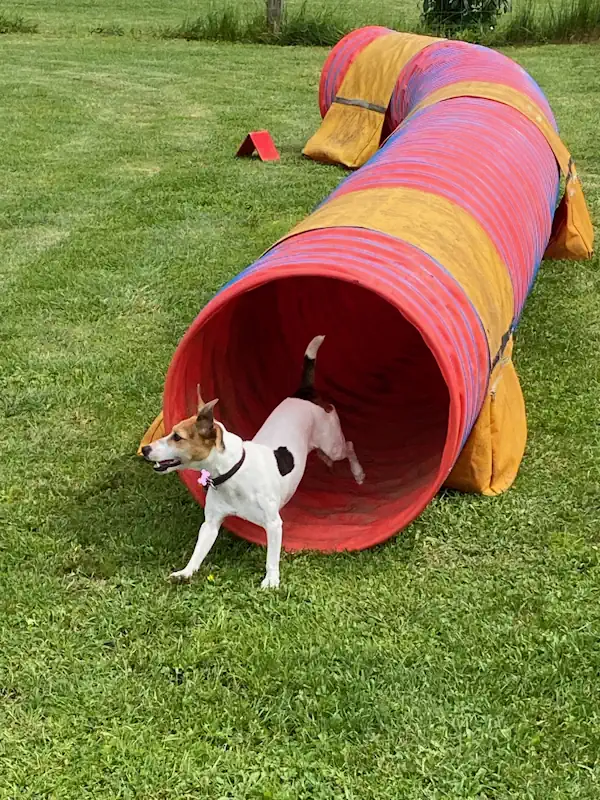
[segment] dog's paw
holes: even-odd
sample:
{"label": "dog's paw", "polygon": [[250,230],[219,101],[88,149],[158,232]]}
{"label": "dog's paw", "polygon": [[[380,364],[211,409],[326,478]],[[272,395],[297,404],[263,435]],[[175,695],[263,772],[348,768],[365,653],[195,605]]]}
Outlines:
{"label": "dog's paw", "polygon": [[364,470],[360,467],[358,468],[353,468],[352,473],[356,483],[361,486],[364,482],[366,477]]}
{"label": "dog's paw", "polygon": [[263,580],[261,584],[261,589],[268,589],[279,588],[280,582],[279,575],[271,575],[267,574]]}
{"label": "dog's paw", "polygon": [[194,573],[189,572],[184,569],[178,571],[172,572],[169,576],[169,581],[173,583],[180,583],[189,582],[193,574]]}

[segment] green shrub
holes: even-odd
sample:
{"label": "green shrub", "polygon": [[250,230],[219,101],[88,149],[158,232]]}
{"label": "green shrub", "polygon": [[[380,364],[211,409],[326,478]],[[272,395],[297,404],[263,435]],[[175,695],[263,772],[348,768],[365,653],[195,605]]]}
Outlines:
{"label": "green shrub", "polygon": [[476,28],[489,28],[495,26],[499,16],[510,10],[510,0],[423,0],[422,22],[428,30],[438,33],[443,33]]}

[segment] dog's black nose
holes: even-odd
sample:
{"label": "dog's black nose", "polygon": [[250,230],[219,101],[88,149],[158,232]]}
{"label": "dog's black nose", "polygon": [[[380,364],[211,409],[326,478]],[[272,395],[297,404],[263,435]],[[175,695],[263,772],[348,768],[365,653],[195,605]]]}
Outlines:
{"label": "dog's black nose", "polygon": [[151,445],[147,445],[143,447],[141,451],[144,458],[148,457],[151,451]]}

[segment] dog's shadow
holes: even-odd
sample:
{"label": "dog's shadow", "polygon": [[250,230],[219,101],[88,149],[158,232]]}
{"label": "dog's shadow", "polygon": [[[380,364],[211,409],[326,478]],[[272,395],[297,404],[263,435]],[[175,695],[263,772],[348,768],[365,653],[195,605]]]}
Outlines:
{"label": "dog's shadow", "polygon": [[[60,505],[55,508],[54,522],[75,534],[76,546],[65,557],[62,571],[101,579],[134,569],[167,575],[173,570],[182,568],[191,556],[203,515],[202,510],[176,475],[155,476],[149,466],[136,455],[127,454],[107,462],[93,480],[68,494]],[[206,560],[208,565],[218,565],[218,569],[245,573],[254,576],[264,569],[265,551],[223,529]],[[362,563],[361,568],[378,569],[371,559],[378,553],[377,562],[385,552],[384,563],[388,558],[405,563],[410,559],[416,542],[410,528],[401,534],[369,550],[371,557],[366,559],[366,553],[338,553],[332,556],[342,572],[356,567],[356,560]]]}
{"label": "dog's shadow", "polygon": [[[132,566],[154,572],[158,569],[166,573],[184,566],[192,553],[199,527],[203,519],[203,512],[176,475],[156,476],[138,456],[127,454],[106,463],[93,480],[69,494],[55,510],[56,520],[63,528],[74,532],[76,539],[75,555],[66,556],[64,571],[81,573],[93,577],[110,577],[116,572]],[[210,561],[218,561],[222,567],[247,563],[255,570],[259,549],[223,529],[209,557]]]}

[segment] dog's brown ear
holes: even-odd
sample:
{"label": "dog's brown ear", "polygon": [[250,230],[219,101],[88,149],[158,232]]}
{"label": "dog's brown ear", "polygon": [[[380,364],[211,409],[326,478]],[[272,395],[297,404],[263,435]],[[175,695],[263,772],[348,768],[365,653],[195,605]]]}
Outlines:
{"label": "dog's brown ear", "polygon": [[197,412],[200,413],[200,410],[203,408],[205,404],[202,398],[200,384],[197,384]]}
{"label": "dog's brown ear", "polygon": [[218,399],[214,399],[208,403],[204,403],[199,409],[196,419],[196,428],[202,436],[209,437],[213,434],[215,428],[214,421],[214,408],[218,402]]}

